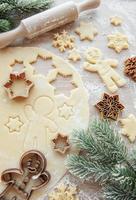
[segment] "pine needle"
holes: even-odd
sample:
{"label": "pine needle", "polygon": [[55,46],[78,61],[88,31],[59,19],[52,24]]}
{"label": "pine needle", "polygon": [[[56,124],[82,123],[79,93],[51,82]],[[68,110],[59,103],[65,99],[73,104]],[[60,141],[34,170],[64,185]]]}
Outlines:
{"label": "pine needle", "polygon": [[1,32],[5,32],[10,30],[12,26],[10,22],[10,21],[4,19],[0,19],[0,28]]}

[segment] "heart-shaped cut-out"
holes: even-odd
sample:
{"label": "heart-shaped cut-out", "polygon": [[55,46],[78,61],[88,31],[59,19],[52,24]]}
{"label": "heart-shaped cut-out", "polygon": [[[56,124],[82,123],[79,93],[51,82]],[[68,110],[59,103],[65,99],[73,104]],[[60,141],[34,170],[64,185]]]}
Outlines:
{"label": "heart-shaped cut-out", "polygon": [[[54,187],[66,172],[65,162],[66,154],[61,154],[54,150],[52,140],[60,133],[69,137],[73,129],[87,128],[89,117],[88,93],[84,86],[80,76],[68,62],[43,49],[32,47],[17,47],[15,48],[9,48],[0,51],[0,72],[1,76],[0,81],[0,125],[1,129],[0,136],[0,173],[5,170],[11,168],[18,168],[20,157],[25,151],[34,149],[42,152],[45,156],[47,160],[47,169],[51,175],[51,180],[47,186],[39,191],[35,192],[32,198],[34,200],[41,199],[50,188]],[[26,76],[26,80],[30,80],[34,84],[26,99],[10,99],[7,92],[4,87],[4,85],[8,80],[10,75],[13,71],[13,66],[16,61],[25,65],[23,70]],[[72,82],[76,87],[73,89],[68,97],[63,94],[55,95],[55,88],[51,84],[57,77],[58,74],[64,77],[68,76],[72,76]],[[51,60],[53,68],[46,76],[41,74],[37,74],[32,64],[37,61],[39,55],[45,62],[45,68],[46,66],[46,60]],[[22,88],[22,82],[19,86],[19,80],[15,81],[12,85],[12,87],[15,83],[15,87],[11,88],[13,93],[15,88],[15,92],[21,94],[21,89],[24,95],[26,85]],[[2,191],[4,186],[1,183],[0,187],[0,191]]]}

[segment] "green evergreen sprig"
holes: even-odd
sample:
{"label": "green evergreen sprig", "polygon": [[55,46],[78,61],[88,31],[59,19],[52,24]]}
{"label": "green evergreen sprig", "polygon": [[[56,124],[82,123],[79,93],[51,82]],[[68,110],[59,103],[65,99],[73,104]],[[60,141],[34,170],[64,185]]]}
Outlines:
{"label": "green evergreen sprig", "polygon": [[26,17],[30,16],[41,11],[48,9],[53,1],[54,0],[0,0],[0,32],[4,32],[12,29],[18,25],[20,21],[21,20]]}
{"label": "green evergreen sprig", "polygon": [[74,175],[85,181],[92,181],[99,182],[103,188],[103,194],[104,199],[109,200],[136,200],[136,155],[135,151],[129,153],[124,143],[120,137],[118,133],[110,124],[107,120],[94,120],[89,126],[87,130],[74,131],[72,141],[81,152],[78,154],[70,155],[67,160],[67,166],[70,172]]}

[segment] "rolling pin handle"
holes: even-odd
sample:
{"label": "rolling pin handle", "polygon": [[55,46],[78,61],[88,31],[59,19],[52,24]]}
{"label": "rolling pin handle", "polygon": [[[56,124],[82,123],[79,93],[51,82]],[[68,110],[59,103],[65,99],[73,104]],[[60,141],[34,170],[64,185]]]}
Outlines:
{"label": "rolling pin handle", "polygon": [[100,5],[101,1],[102,0],[86,0],[83,2],[78,4],[78,9],[79,13],[85,11],[85,10],[94,9],[98,7]]}

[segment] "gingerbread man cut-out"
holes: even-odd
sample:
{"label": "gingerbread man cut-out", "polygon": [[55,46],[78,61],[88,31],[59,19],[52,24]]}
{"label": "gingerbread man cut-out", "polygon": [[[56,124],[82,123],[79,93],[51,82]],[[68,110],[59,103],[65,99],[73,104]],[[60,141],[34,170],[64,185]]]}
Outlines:
{"label": "gingerbread man cut-out", "polygon": [[[113,93],[117,91],[119,86],[120,87],[121,87],[125,85],[126,83],[125,79],[120,76],[113,68],[116,68],[118,64],[118,61],[115,59],[102,59],[102,55],[98,55],[97,59],[95,63],[89,62],[90,61],[84,63],[84,69],[90,72],[97,72],[103,81],[106,85],[109,90]],[[93,47],[92,49],[92,55],[93,53]],[[89,52],[91,55],[91,50]],[[86,54],[86,58],[87,60],[87,56]]]}
{"label": "gingerbread man cut-out", "polygon": [[50,178],[50,174],[46,171],[46,167],[47,163],[45,158],[44,155],[39,152],[39,151],[32,150],[27,152],[22,156],[22,157],[20,161],[20,169],[10,169],[3,172],[1,176],[1,180],[7,184],[7,188],[0,194],[0,200],[26,200],[30,199],[31,196],[33,191],[36,190],[37,190],[44,186],[49,182]]}
{"label": "gingerbread man cut-out", "polygon": [[[25,114],[28,120],[29,120],[28,127],[28,133],[25,140],[24,144],[24,148],[28,150],[28,149],[33,148],[37,148],[35,149],[41,150],[41,147],[44,147],[44,151],[45,150],[48,144],[49,140],[48,133],[48,129],[50,133],[54,133],[57,131],[57,127],[56,123],[49,118],[48,115],[52,113],[54,108],[54,103],[52,99],[46,96],[42,96],[42,97],[37,98],[33,106],[31,105],[26,105],[25,108]],[[39,125],[40,123],[40,127]]]}

